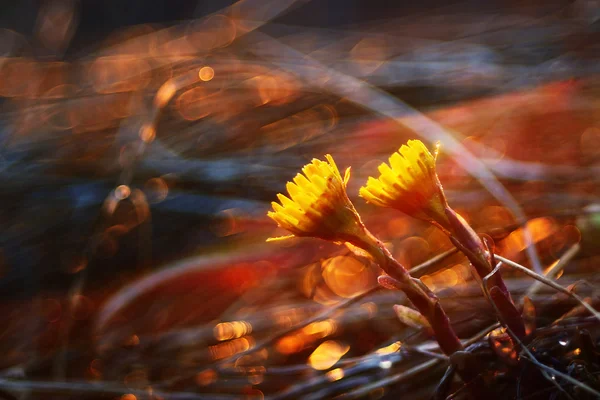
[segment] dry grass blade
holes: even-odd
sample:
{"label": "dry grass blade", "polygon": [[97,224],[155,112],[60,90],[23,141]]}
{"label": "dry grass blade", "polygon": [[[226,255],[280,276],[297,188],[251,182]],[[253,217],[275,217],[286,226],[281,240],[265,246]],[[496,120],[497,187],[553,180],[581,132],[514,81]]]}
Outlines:
{"label": "dry grass blade", "polygon": [[341,399],[354,399],[359,398],[368,394],[374,390],[395,384],[400,383],[425,372],[439,364],[442,360],[434,359],[418,365],[401,373],[391,376],[361,387],[341,395],[336,398]]}
{"label": "dry grass blade", "polygon": [[600,321],[600,314],[597,310],[574,293],[565,288],[554,281],[539,274],[515,262],[498,255],[495,255],[496,258],[506,264],[526,274],[544,284],[553,288],[559,292],[569,296],[578,302],[581,306],[586,308],[590,313]]}
{"label": "dry grass blade", "polygon": [[[577,243],[576,243],[567,250],[560,259],[555,262],[549,269],[545,274],[545,278],[552,279],[560,273],[566,265],[568,263],[572,260],[582,247]],[[527,291],[526,296],[530,297],[538,292],[545,283],[538,281],[533,283]]]}

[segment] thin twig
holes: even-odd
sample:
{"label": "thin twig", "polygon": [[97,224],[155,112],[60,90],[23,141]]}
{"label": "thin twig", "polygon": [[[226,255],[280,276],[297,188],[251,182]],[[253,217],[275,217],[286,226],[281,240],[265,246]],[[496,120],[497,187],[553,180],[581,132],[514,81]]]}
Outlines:
{"label": "thin twig", "polygon": [[420,374],[423,373],[442,362],[437,359],[432,359],[416,366],[401,373],[390,376],[343,394],[337,397],[337,399],[352,399],[359,398],[367,394],[376,389],[382,388],[393,384],[397,384]]}
{"label": "thin twig", "polygon": [[443,261],[454,254],[458,252],[458,249],[455,247],[439,254],[420,264],[409,270],[409,273],[414,277],[419,278],[426,274],[428,274],[435,271],[431,271],[432,267],[433,267],[440,262]]}
{"label": "thin twig", "polygon": [[[573,258],[579,251],[581,247],[577,242],[574,245],[570,247],[556,263],[546,272],[544,276],[548,279],[554,279],[558,274]],[[530,297],[538,292],[545,283],[538,281],[532,284],[526,293],[526,296]]]}
{"label": "thin twig", "polygon": [[569,296],[575,300],[579,303],[584,307],[593,315],[600,321],[600,314],[597,310],[574,293],[565,288],[554,281],[539,274],[515,262],[505,258],[496,254],[495,257],[499,260],[508,265],[551,287],[560,292]]}

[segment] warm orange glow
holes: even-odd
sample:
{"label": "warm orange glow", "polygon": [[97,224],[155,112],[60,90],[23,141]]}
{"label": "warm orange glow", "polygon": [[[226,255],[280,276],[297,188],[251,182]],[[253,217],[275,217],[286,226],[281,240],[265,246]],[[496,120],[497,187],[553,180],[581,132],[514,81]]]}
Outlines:
{"label": "warm orange glow", "polygon": [[156,135],[156,131],[154,127],[149,124],[145,124],[147,125],[144,125],[140,128],[139,135],[142,141],[146,143],[150,143],[154,140]]}
{"label": "warm orange glow", "polygon": [[292,100],[297,90],[297,83],[289,76],[281,74],[273,75],[259,75],[251,79],[250,83],[254,85],[258,91],[258,94],[262,104],[273,103],[281,104],[286,103]]}
{"label": "warm orange glow", "polygon": [[226,322],[217,324],[214,329],[214,333],[216,340],[223,341],[241,337],[251,333],[252,331],[252,325],[245,321],[234,321],[232,322]]}
{"label": "warm orange glow", "polygon": [[275,347],[278,352],[284,354],[292,354],[298,352],[302,350],[305,344],[301,337],[296,335],[288,336],[281,339],[276,343]]}
{"label": "warm orange glow", "polygon": [[341,379],[344,377],[344,370],[340,368],[336,368],[336,369],[330,371],[326,374],[328,379],[333,382]]}
{"label": "warm orange glow", "polygon": [[99,93],[105,94],[134,91],[140,90],[146,87],[150,81],[151,77],[151,69],[149,64],[141,58],[125,56],[111,56],[109,57],[101,57],[94,61],[89,69],[89,76],[95,91]]}
{"label": "warm orange glow", "polygon": [[38,82],[40,73],[38,64],[28,59],[17,57],[0,57],[0,96],[9,97],[30,97],[34,96],[37,90],[36,82]]}
{"label": "warm orange glow", "polygon": [[198,74],[200,79],[201,80],[206,82],[212,80],[215,74],[214,69],[209,66],[205,66],[200,69]]}
{"label": "warm orange glow", "polygon": [[316,335],[320,337],[325,337],[334,333],[336,329],[336,324],[334,320],[328,319],[329,320],[315,322],[308,325],[302,329],[302,332],[308,335]]}
{"label": "warm orange glow", "polygon": [[430,245],[426,240],[418,236],[413,236],[403,240],[397,248],[394,254],[397,260],[406,267],[410,268],[415,266],[426,260],[430,255]]}
{"label": "warm orange glow", "polygon": [[219,103],[227,100],[222,98],[218,92],[212,92],[201,86],[198,86],[185,91],[177,99],[177,110],[182,117],[187,120],[198,120],[221,110],[224,105]]}
{"label": "warm orange glow", "polygon": [[376,354],[385,355],[394,353],[400,350],[402,344],[399,340],[385,347],[376,350]]}
{"label": "warm orange glow", "polygon": [[131,193],[131,189],[126,185],[119,185],[114,191],[114,195],[117,200],[123,200],[129,197]]}
{"label": "warm orange glow", "polygon": [[328,369],[334,365],[340,360],[342,356],[348,352],[350,348],[348,345],[342,344],[336,341],[326,341],[317,347],[309,357],[308,362],[312,368],[319,370],[324,370]]}
{"label": "warm orange glow", "polygon": [[440,273],[440,279],[443,283],[444,286],[455,286],[458,282],[459,278],[456,272],[452,269],[446,269]]}
{"label": "warm orange glow", "polygon": [[[405,236],[409,234],[411,230],[412,224],[408,216],[400,216],[389,220],[387,224],[388,234],[392,237],[401,237]],[[378,166],[381,162],[377,162]]]}
{"label": "warm orange glow", "polygon": [[429,275],[423,275],[420,279],[430,290],[435,291],[436,289],[436,285],[434,282],[433,278]]}
{"label": "warm orange glow", "polygon": [[341,256],[336,256],[325,261],[322,266],[323,270],[323,278],[330,289],[338,296],[348,298],[359,294],[367,290],[374,285],[376,280],[374,272],[370,270],[367,266],[353,257]]}
{"label": "warm orange glow", "polygon": [[430,332],[431,327],[428,321],[422,314],[415,310],[409,307],[401,305],[394,305],[393,308],[399,320],[404,324],[413,328],[418,329],[424,329]]}
{"label": "warm orange glow", "polygon": [[[537,243],[547,238],[560,232],[556,223],[552,218],[543,217],[541,218],[536,218],[528,221],[526,225],[531,235],[533,242]],[[510,259],[510,255],[522,251],[527,247],[523,230],[523,228],[519,228],[512,232],[499,246]]]}
{"label": "warm orange glow", "polygon": [[212,369],[206,369],[196,374],[195,380],[198,385],[201,386],[205,386],[209,385],[213,383],[217,380],[218,376],[216,372]]}
{"label": "warm orange glow", "polygon": [[133,394],[125,394],[120,397],[120,400],[137,400],[137,397]]}
{"label": "warm orange glow", "polygon": [[209,351],[213,359],[217,360],[225,358],[230,357],[238,353],[248,350],[254,346],[254,339],[251,337],[243,337],[236,339],[232,340],[209,347]]}
{"label": "warm orange glow", "polygon": [[124,344],[127,346],[135,346],[139,345],[140,341],[138,335],[133,334],[135,335],[132,335],[126,340]]}
{"label": "warm orange glow", "polygon": [[155,106],[158,108],[163,108],[169,102],[176,92],[177,88],[175,84],[172,81],[168,81],[160,87],[155,97]]}

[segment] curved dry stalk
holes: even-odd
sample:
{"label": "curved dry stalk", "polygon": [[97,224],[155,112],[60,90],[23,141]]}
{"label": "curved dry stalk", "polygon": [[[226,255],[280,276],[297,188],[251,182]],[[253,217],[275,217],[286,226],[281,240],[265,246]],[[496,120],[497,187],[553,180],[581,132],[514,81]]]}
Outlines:
{"label": "curved dry stalk", "polygon": [[597,310],[574,293],[565,288],[554,281],[535,272],[515,262],[501,256],[495,254],[495,258],[512,267],[526,274],[540,282],[544,284],[553,288],[559,292],[564,294],[574,299],[582,306],[586,309],[595,317],[600,321],[600,314]]}

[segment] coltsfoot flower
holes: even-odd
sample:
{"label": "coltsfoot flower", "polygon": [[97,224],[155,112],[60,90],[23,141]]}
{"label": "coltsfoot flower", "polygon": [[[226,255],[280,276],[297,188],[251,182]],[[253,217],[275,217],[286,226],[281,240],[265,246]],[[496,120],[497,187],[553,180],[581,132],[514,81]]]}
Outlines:
{"label": "coltsfoot flower", "polygon": [[368,202],[378,206],[393,208],[419,219],[431,222],[435,222],[445,228],[449,225],[445,211],[447,203],[441,184],[437,175],[435,165],[437,154],[432,155],[425,145],[419,140],[409,140],[407,144],[403,146],[389,158],[389,165],[383,162],[378,168],[381,175],[377,179],[369,177],[367,184],[360,189],[359,195]]}
{"label": "coltsfoot flower", "polygon": [[[325,155],[327,161],[314,159],[302,169],[303,174],[299,172],[292,182],[288,182],[286,187],[290,197],[280,194],[276,195],[281,203],[272,202],[273,211],[266,214],[271,218],[281,227],[289,231],[295,236],[308,236],[329,240],[343,242],[358,235],[364,234],[364,227],[353,205],[347,196],[346,187],[350,174],[350,168],[346,169],[343,179],[331,155]],[[289,238],[289,236],[278,238],[272,238],[267,240],[277,240]]]}

